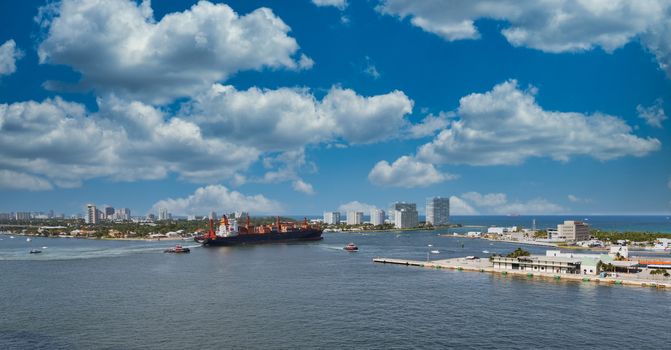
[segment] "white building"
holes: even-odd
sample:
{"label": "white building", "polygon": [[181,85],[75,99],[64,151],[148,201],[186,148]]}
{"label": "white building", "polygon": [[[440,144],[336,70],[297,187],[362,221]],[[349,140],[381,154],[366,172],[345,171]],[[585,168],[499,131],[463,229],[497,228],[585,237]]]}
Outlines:
{"label": "white building", "polygon": [[590,233],[588,225],[583,223],[584,222],[567,220],[562,224],[557,225],[558,236],[563,237],[568,241],[585,241],[589,240]]}
{"label": "white building", "polygon": [[435,226],[447,225],[449,221],[449,198],[439,197],[432,197],[427,199],[426,204],[426,222],[431,224]]}
{"label": "white building", "polygon": [[418,212],[415,210],[401,209],[395,211],[394,216],[394,221],[395,227],[400,229],[405,228],[412,228],[418,226]]}
{"label": "white building", "polygon": [[170,215],[167,208],[159,208],[159,211],[158,220],[168,220],[170,217]]}
{"label": "white building", "polygon": [[325,224],[334,225],[339,225],[341,220],[341,216],[340,212],[334,211],[336,212],[324,212],[324,222]]}
{"label": "white building", "polygon": [[130,221],[131,219],[131,212],[129,208],[118,208],[117,210],[116,208],[114,215],[114,219],[120,221]]}
{"label": "white building", "polygon": [[416,212],[418,217],[416,203],[396,202],[390,205],[390,208],[388,213],[390,222],[396,222],[395,217],[396,211],[404,210],[408,211],[412,211]]}
{"label": "white building", "polygon": [[376,226],[385,224],[385,211],[380,209],[373,209],[370,214],[371,218],[371,224]]}
{"label": "white building", "polygon": [[363,223],[363,212],[352,211],[348,211],[350,212],[347,212],[347,224],[350,225],[359,225]]}
{"label": "white building", "polygon": [[487,233],[490,234],[505,235],[505,234],[518,231],[518,227],[517,226],[514,226],[510,227],[490,227],[487,229]]}
{"label": "white building", "polygon": [[98,212],[99,212],[94,204],[87,204],[87,211],[85,219],[86,224],[97,224],[99,219]]}

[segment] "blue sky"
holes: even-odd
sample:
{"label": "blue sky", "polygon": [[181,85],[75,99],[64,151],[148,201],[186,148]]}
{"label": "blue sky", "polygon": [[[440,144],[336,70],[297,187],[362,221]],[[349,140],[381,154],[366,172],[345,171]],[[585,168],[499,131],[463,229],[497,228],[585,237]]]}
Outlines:
{"label": "blue sky", "polygon": [[32,210],[80,213],[87,202],[130,208],[137,215],[165,207],[178,215],[242,209],[255,213],[318,214],[325,210],[382,207],[397,199],[423,204],[426,196],[451,196],[454,214],[668,214],[671,210],[671,136],[667,114],[671,99],[671,1],[613,2],[608,6],[572,1],[539,4],[480,1],[230,1],[226,2],[65,0],[58,2],[30,1],[0,3],[0,174],[0,212]]}

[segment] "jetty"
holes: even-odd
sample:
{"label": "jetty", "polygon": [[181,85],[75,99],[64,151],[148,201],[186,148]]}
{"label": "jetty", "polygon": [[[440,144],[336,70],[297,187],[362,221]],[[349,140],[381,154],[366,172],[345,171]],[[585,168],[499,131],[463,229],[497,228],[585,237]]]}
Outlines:
{"label": "jetty", "polygon": [[375,263],[400,265],[436,269],[447,269],[461,271],[487,273],[495,274],[504,276],[511,275],[523,276],[529,278],[537,278],[549,280],[563,280],[595,283],[609,285],[625,285],[661,289],[671,291],[671,280],[667,278],[650,279],[643,276],[637,276],[634,274],[610,274],[605,277],[594,275],[543,272],[520,270],[502,269],[493,267],[488,258],[481,258],[469,257],[435,260],[428,261],[399,259],[378,257],[373,259],[374,264]]}

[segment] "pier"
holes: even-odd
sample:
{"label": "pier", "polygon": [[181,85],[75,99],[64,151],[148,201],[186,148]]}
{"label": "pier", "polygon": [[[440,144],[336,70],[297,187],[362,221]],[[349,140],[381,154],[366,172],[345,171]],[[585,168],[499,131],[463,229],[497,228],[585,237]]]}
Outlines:
{"label": "pier", "polygon": [[671,280],[657,280],[641,278],[643,276],[620,274],[616,277],[611,276],[605,277],[590,275],[559,273],[533,272],[522,270],[499,269],[492,266],[488,259],[477,259],[457,258],[427,261],[386,258],[374,258],[372,262],[376,263],[401,265],[437,269],[447,269],[461,271],[475,272],[497,274],[505,276],[510,275],[524,276],[530,278],[537,278],[556,280],[565,280],[587,282],[611,285],[626,285],[661,289],[671,291]]}

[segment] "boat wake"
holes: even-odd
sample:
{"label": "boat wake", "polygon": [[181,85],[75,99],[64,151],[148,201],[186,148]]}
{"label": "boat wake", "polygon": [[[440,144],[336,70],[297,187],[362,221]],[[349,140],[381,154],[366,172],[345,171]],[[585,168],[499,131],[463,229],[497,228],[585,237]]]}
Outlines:
{"label": "boat wake", "polygon": [[[70,260],[78,260],[104,258],[109,258],[126,256],[136,254],[159,253],[163,253],[166,248],[171,247],[166,245],[143,245],[139,246],[102,248],[100,247],[92,248],[82,247],[51,247],[47,250],[47,246],[41,248],[44,249],[41,254],[28,254],[27,250],[23,248],[16,248],[9,250],[0,250],[0,261],[11,261],[15,260],[26,261],[34,260],[39,261]],[[192,245],[183,245],[183,247],[193,249],[201,246],[195,243]]]}

